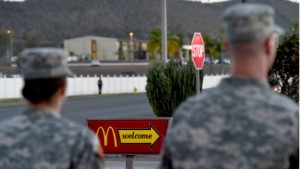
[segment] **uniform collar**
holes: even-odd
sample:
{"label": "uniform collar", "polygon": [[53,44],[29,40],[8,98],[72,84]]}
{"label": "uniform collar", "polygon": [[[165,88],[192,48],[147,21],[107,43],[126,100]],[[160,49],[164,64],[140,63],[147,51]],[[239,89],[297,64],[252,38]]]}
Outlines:
{"label": "uniform collar", "polygon": [[233,86],[238,88],[241,87],[256,87],[266,89],[270,89],[270,87],[269,83],[265,80],[256,79],[252,78],[240,77],[230,77],[222,80],[220,84],[222,86]]}
{"label": "uniform collar", "polygon": [[52,116],[58,118],[60,118],[60,114],[51,109],[47,108],[39,108],[29,107],[25,110],[25,114],[31,115],[46,116]]}

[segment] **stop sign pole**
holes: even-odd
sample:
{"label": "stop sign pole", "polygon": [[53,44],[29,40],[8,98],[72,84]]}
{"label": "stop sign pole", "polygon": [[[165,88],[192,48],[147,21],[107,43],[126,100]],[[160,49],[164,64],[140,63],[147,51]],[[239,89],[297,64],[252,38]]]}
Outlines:
{"label": "stop sign pole", "polygon": [[199,94],[200,94],[200,83],[199,70],[201,70],[203,66],[205,58],[205,48],[204,41],[203,41],[201,33],[195,32],[191,43],[192,49],[192,59],[195,67],[196,79],[196,93]]}

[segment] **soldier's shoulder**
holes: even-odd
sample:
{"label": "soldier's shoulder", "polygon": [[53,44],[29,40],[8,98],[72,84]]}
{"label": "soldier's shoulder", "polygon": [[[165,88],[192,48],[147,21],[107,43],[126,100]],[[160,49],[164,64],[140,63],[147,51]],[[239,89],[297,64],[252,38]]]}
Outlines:
{"label": "soldier's shoulder", "polygon": [[[213,89],[208,89],[202,92],[201,94],[194,96],[188,98],[180,104],[176,110],[173,115],[173,120],[174,124],[179,121],[195,121],[194,118],[196,114],[199,119],[204,119],[208,117],[217,116],[215,112],[216,98],[221,102],[222,96],[222,91],[221,91],[217,88],[211,88]],[[201,111],[201,113],[198,112]]]}
{"label": "soldier's shoulder", "polygon": [[0,122],[0,130],[7,131],[7,128],[10,128],[12,126],[16,126],[21,125],[19,126],[25,125],[24,122],[25,120],[26,122],[26,117],[22,114],[15,116]]}
{"label": "soldier's shoulder", "polygon": [[293,100],[287,96],[285,95],[272,92],[272,97],[270,98],[273,98],[269,100],[270,104],[274,105],[274,107],[281,109],[279,110],[283,109],[287,111],[293,112],[298,111],[299,107],[299,105]]}
{"label": "soldier's shoulder", "polygon": [[[62,121],[66,123],[67,128],[71,129],[72,127],[72,131],[69,131],[69,133],[74,133],[73,136],[75,134],[77,141],[76,147],[74,151],[75,152],[79,153],[82,151],[90,151],[95,155],[98,157],[102,157],[104,155],[99,152],[99,145],[100,145],[99,141],[94,132],[85,126],[82,125],[64,118],[62,118]],[[86,147],[87,146],[89,147]]]}
{"label": "soldier's shoulder", "polygon": [[88,128],[85,126],[78,123],[77,123],[65,118],[61,118],[60,123],[64,125],[63,128],[63,130],[67,130],[73,132],[74,132],[81,135],[86,137],[90,137],[90,136],[92,133],[92,131]]}
{"label": "soldier's shoulder", "polygon": [[214,100],[216,100],[216,98],[221,99],[223,99],[219,96],[223,95],[224,91],[219,90],[219,88],[210,88],[212,89],[207,89],[202,91],[201,94],[193,96],[188,98],[184,101],[182,102],[178,108],[179,112],[181,110],[188,110],[192,111],[195,109],[196,111],[198,107],[202,107],[202,106],[207,104],[211,105],[215,103],[211,101]]}
{"label": "soldier's shoulder", "polygon": [[80,124],[72,121],[68,119],[64,118],[61,118],[61,122],[62,122],[65,124],[65,128],[61,130],[65,130],[65,134],[67,132],[69,136],[70,137],[75,139],[84,144],[92,145],[94,148],[94,145],[98,145],[99,144],[96,136],[94,132],[87,127]]}

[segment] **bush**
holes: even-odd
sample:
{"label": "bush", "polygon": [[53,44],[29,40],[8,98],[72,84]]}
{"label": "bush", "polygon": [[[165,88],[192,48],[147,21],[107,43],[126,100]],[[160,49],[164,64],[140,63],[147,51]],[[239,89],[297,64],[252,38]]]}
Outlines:
{"label": "bush", "polygon": [[[150,104],[156,116],[163,117],[170,117],[178,106],[183,101],[188,97],[196,94],[195,83],[195,70],[192,61],[189,61],[186,66],[181,66],[180,64],[176,63],[172,60],[165,66],[161,63],[156,63],[149,71],[147,76],[147,80],[146,93]],[[202,71],[200,71],[200,89],[202,92],[203,76]]]}
{"label": "bush", "polygon": [[291,98],[296,102],[300,101],[299,100],[299,44],[299,39],[298,24],[295,24],[294,28],[289,30],[283,38],[277,49],[277,55],[274,63],[272,68],[269,73],[269,83],[273,86],[279,86],[281,90],[281,93],[285,94]]}

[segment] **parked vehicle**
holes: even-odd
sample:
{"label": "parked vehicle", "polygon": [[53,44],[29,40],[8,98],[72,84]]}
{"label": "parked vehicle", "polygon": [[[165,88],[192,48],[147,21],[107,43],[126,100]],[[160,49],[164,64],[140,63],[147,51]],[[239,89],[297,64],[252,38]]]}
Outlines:
{"label": "parked vehicle", "polygon": [[20,78],[24,77],[20,74],[11,74],[7,75],[7,78]]}
{"label": "parked vehicle", "polygon": [[101,64],[99,60],[93,60],[91,63],[92,68],[93,67],[98,66],[102,65]]}
{"label": "parked vehicle", "polygon": [[205,57],[204,65],[205,64],[216,64],[219,62],[217,61],[219,60],[215,59],[209,57]]}
{"label": "parked vehicle", "polygon": [[217,64],[230,64],[231,62],[229,59],[225,58],[221,59],[218,59]]}

